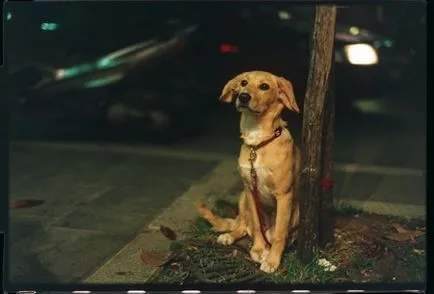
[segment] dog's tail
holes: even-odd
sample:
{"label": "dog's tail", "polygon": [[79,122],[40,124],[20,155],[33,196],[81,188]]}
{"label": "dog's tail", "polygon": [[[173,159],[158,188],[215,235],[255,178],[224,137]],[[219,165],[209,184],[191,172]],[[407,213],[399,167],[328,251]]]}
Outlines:
{"label": "dog's tail", "polygon": [[197,209],[200,215],[210,223],[213,227],[213,231],[218,232],[227,232],[232,231],[236,228],[238,223],[237,219],[225,218],[221,218],[216,215],[204,204],[200,202],[196,204]]}

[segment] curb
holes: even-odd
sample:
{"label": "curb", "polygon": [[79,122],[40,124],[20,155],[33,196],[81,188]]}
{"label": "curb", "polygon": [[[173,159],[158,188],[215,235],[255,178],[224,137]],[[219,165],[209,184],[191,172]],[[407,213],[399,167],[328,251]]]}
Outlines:
{"label": "curb", "polygon": [[390,216],[401,217],[409,219],[426,219],[426,206],[420,205],[400,204],[396,204],[384,202],[370,201],[364,201],[344,199],[340,199],[335,201],[335,203],[345,204],[360,209],[364,212],[381,215]]}
{"label": "curb", "polygon": [[[186,149],[175,150],[172,148],[166,148],[159,146],[146,145],[132,146],[122,144],[110,143],[81,143],[51,142],[35,141],[31,142],[21,141],[11,141],[9,146],[22,147],[38,147],[55,149],[60,150],[72,150],[79,151],[124,153],[149,156],[163,156],[206,161],[221,161],[231,159],[237,161],[237,152],[233,155],[229,155],[211,152]],[[383,166],[367,164],[335,162],[334,167],[335,171],[339,171],[349,173],[360,173],[375,174],[387,176],[423,176],[427,173],[425,169]]]}
{"label": "curb", "polygon": [[142,263],[140,259],[140,252],[142,248],[153,251],[168,252],[170,245],[170,241],[163,236],[159,230],[161,224],[175,231],[179,239],[185,237],[191,222],[198,215],[195,206],[195,202],[200,201],[212,202],[217,199],[225,199],[233,198],[232,194],[228,193],[238,182],[236,163],[232,158],[221,162],[208,174],[201,179],[181,196],[177,199],[148,225],[141,230],[134,240],[125,246],[117,253],[109,259],[89,276],[82,281],[85,283],[111,284],[138,283],[145,283],[155,271],[155,268]]}

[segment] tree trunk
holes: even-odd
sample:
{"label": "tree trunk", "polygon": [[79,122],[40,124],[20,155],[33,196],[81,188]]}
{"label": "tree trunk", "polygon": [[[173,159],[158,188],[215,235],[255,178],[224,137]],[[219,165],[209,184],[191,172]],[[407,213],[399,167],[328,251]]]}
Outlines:
{"label": "tree trunk", "polygon": [[312,261],[314,253],[317,250],[319,242],[319,212],[320,203],[319,199],[322,156],[321,148],[325,97],[328,88],[330,71],[332,63],[333,55],[334,36],[336,13],[336,7],[327,5],[317,5],[315,9],[315,14],[314,27],[311,40],[311,52],[310,69],[307,84],[306,95],[304,103],[302,142],[303,151],[302,162],[300,209],[300,226],[298,232],[298,254],[302,262],[308,263]]}
{"label": "tree trunk", "polygon": [[322,146],[322,175],[320,195],[320,211],[319,234],[319,247],[324,248],[329,244],[334,244],[334,229],[333,188],[334,184],[333,180],[334,164],[333,160],[334,150],[334,132],[335,104],[334,81],[334,64],[332,63],[330,72],[328,90],[326,94],[323,123]]}

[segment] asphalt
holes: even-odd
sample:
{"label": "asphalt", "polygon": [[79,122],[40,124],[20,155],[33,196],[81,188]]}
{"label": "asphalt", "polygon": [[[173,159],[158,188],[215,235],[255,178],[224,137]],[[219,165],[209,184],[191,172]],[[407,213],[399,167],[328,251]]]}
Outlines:
{"label": "asphalt", "polygon": [[[35,207],[10,210],[10,265],[11,280],[16,283],[65,283],[76,282],[101,283],[143,283],[153,270],[140,263],[138,254],[141,248],[165,249],[169,244],[158,231],[159,224],[174,228],[181,237],[190,220],[195,217],[193,202],[200,199],[207,201],[223,198],[235,201],[241,187],[236,170],[236,156],[239,147],[237,114],[228,105],[214,117],[207,133],[203,136],[163,146],[144,144],[82,143],[12,142],[10,146],[10,200],[29,199],[43,200],[43,204]],[[425,217],[426,181],[426,133],[422,114],[407,107],[403,110],[395,107],[383,107],[387,113],[372,115],[351,109],[344,113],[338,111],[335,150],[335,199],[353,204],[373,212],[412,217]],[[301,119],[293,115],[289,117],[289,125],[297,142],[300,142]]]}

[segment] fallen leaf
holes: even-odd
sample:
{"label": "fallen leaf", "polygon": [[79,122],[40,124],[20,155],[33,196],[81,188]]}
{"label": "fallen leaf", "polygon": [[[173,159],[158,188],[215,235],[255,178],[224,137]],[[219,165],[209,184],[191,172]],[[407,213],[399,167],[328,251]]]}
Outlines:
{"label": "fallen leaf", "polygon": [[164,226],[160,226],[160,232],[168,239],[173,241],[177,239],[177,235],[176,234],[173,230],[169,228]]}
{"label": "fallen leaf", "polygon": [[404,234],[410,232],[404,228],[399,224],[393,224],[393,226],[398,233],[400,234]]}
{"label": "fallen leaf", "polygon": [[17,200],[10,204],[9,208],[11,209],[28,208],[34,207],[40,205],[44,203],[45,202],[41,200],[31,199],[24,199],[20,200]]}
{"label": "fallen leaf", "polygon": [[414,240],[414,239],[422,236],[425,235],[425,232],[421,231],[409,231],[406,233],[395,233],[385,236],[387,239],[399,242],[402,242]]}
{"label": "fallen leaf", "polygon": [[363,220],[353,218],[346,223],[344,227],[344,230],[352,234],[359,234],[369,229],[368,225],[363,222]]}
{"label": "fallen leaf", "polygon": [[142,248],[140,257],[143,263],[150,265],[154,267],[159,267],[163,265],[168,262],[170,254],[158,253],[149,251],[145,249],[143,249]]}

